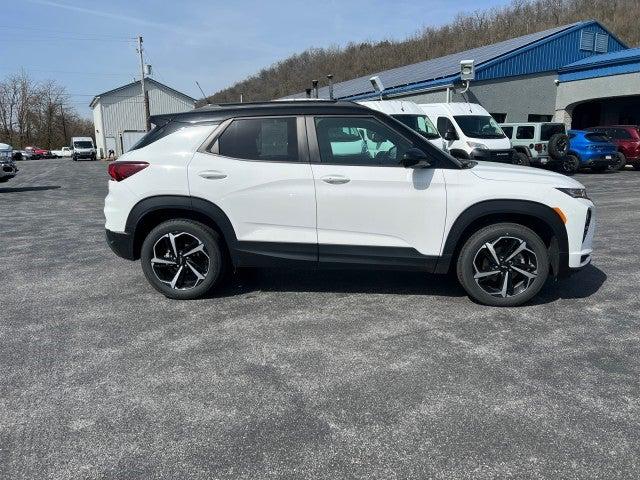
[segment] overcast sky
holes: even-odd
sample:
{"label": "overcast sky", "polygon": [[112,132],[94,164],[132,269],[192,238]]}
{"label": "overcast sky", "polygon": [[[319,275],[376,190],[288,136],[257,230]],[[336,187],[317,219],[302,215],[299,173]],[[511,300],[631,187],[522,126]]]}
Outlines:
{"label": "overcast sky", "polygon": [[201,97],[194,81],[199,81],[206,93],[210,94],[295,53],[310,47],[325,47],[358,41],[406,38],[426,25],[441,25],[453,19],[457,13],[507,4],[510,0],[458,0],[454,2],[446,0],[413,1],[397,0],[320,0],[315,2],[291,0],[186,0],[177,2],[121,0],[98,1],[82,0],[3,0],[0,28],[0,78],[24,68],[37,80],[54,78],[67,87],[74,104],[83,115],[89,115],[88,105],[92,96],[139,78],[139,63],[133,38],[143,35],[147,62],[154,66],[154,78],[194,97]]}

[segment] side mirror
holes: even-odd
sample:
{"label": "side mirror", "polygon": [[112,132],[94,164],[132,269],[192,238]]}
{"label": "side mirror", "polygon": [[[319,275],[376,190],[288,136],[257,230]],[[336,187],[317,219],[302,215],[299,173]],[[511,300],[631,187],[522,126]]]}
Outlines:
{"label": "side mirror", "polygon": [[402,158],[401,163],[405,168],[426,168],[431,165],[426,154],[421,150],[417,148],[409,148],[405,153]]}
{"label": "side mirror", "polygon": [[458,136],[455,131],[456,130],[450,129],[446,131],[444,136],[443,138],[448,141],[451,141],[458,140]]}

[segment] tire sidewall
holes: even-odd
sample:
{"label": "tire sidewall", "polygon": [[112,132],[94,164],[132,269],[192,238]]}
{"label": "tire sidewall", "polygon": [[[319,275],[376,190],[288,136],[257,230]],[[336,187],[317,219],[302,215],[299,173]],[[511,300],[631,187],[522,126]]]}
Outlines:
{"label": "tire sidewall", "polygon": [[[183,300],[195,299],[201,297],[211,290],[218,282],[222,275],[224,258],[222,251],[220,239],[216,232],[201,223],[189,220],[170,220],[159,225],[148,234],[142,245],[140,258],[142,269],[149,283],[157,290],[169,298]],[[158,280],[151,266],[150,260],[153,256],[153,247],[159,238],[169,233],[179,233],[185,232],[193,235],[203,242],[209,256],[209,270],[203,282],[196,287],[188,290],[176,290]]]}
{"label": "tire sidewall", "polygon": [[[473,234],[464,244],[457,261],[457,271],[458,279],[465,290],[474,301],[488,306],[518,306],[528,301],[537,294],[544,285],[549,275],[549,260],[547,248],[541,238],[530,229],[521,225],[510,223],[501,223],[486,227]],[[476,282],[474,278],[473,261],[480,247],[487,242],[495,240],[502,236],[511,236],[525,240],[529,248],[534,251],[538,262],[538,276],[526,291],[513,297],[502,298],[493,296],[485,292]]]}

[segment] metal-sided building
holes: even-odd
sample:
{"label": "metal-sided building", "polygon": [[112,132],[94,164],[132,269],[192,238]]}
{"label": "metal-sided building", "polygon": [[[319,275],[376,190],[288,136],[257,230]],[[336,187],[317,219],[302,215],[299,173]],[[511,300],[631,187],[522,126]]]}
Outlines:
{"label": "metal-sided building", "polygon": [[[96,145],[99,157],[105,157],[110,149],[114,150],[118,156],[127,151],[145,132],[145,126],[142,94],[140,81],[136,81],[95,96],[90,104],[93,112]],[[177,113],[195,108],[196,100],[153,79],[145,77],[145,88],[148,93],[150,111],[151,115]]]}
{"label": "metal-sided building", "polygon": [[[380,94],[373,89],[370,79],[374,75],[380,78],[384,87],[382,98],[411,100],[420,103],[432,103],[450,101],[467,101],[481,104],[500,122],[548,121],[554,118],[564,121],[571,125],[571,113],[557,104],[559,89],[568,92],[572,87],[562,85],[571,65],[576,69],[604,55],[615,56],[619,52],[626,52],[629,47],[597,21],[591,20],[567,25],[450,55],[380,72],[373,72],[369,75],[338,83],[333,86],[335,98],[354,100],[377,98]],[[462,82],[460,78],[460,64],[461,60],[475,60],[475,77],[468,92],[462,94]],[[329,98],[329,86],[319,88],[319,98]],[[288,98],[300,98],[305,94],[297,94]]]}

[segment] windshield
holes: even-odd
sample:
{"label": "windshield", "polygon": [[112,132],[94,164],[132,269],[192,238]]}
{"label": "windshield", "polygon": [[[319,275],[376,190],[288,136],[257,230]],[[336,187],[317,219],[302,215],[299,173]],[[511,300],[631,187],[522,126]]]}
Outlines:
{"label": "windshield", "polygon": [[440,137],[439,133],[427,116],[423,115],[417,115],[400,114],[396,115],[392,115],[392,117],[398,120],[408,127],[417,132],[426,138],[431,139],[435,139]]}
{"label": "windshield", "polygon": [[480,138],[491,139],[506,138],[496,121],[490,116],[468,115],[462,116],[454,116],[454,118],[465,135],[471,138]]}
{"label": "windshield", "polygon": [[88,141],[78,141],[74,142],[74,148],[79,148],[88,149],[93,148],[93,146],[92,142]]}

